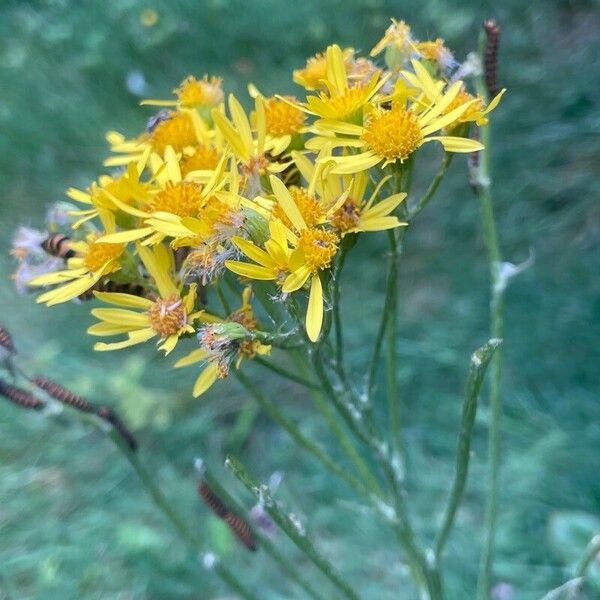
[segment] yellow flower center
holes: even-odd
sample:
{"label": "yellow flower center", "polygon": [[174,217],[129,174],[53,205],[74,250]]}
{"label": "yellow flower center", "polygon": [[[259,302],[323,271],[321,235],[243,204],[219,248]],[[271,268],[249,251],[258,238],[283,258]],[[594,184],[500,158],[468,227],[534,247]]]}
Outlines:
{"label": "yellow flower center", "polygon": [[152,329],[162,337],[167,337],[170,335],[176,334],[187,324],[187,313],[182,299],[178,295],[174,295],[166,299],[157,299],[147,313]]}
{"label": "yellow flower center", "polygon": [[331,220],[332,225],[339,231],[344,232],[357,226],[360,220],[360,215],[361,215],[359,206],[353,199],[348,198],[340,208],[332,215]]}
{"label": "yellow flower center", "polygon": [[215,106],[223,100],[223,92],[221,88],[221,78],[215,77],[208,78],[207,76],[200,80],[192,76],[188,76],[174,92],[177,96],[182,106],[188,108],[195,108],[201,106]]}
{"label": "yellow flower center", "polygon": [[85,266],[91,271],[97,271],[109,261],[119,258],[123,253],[125,246],[122,244],[116,244],[96,242],[92,242],[89,246],[89,249],[84,259]]}
{"label": "yellow flower center", "polygon": [[[265,100],[265,109],[266,129],[269,134],[276,136],[291,135],[295,133],[303,126],[305,118],[304,112],[297,108],[283,101],[276,98],[270,98]],[[288,100],[295,100],[291,96]]]}
{"label": "yellow flower center", "polygon": [[328,109],[327,114],[323,114],[324,118],[343,120],[352,119],[366,102],[368,96],[368,92],[365,86],[359,83],[346,90],[341,94],[331,97],[321,94],[321,99],[326,105]]}
{"label": "yellow flower center", "polygon": [[313,272],[329,267],[333,258],[337,252],[339,240],[338,236],[334,233],[319,229],[304,229],[299,236],[298,247],[303,251],[305,262],[309,269]]}
{"label": "yellow flower center", "polygon": [[[313,227],[321,221],[325,214],[323,208],[315,197],[302,188],[296,187],[292,187],[289,191],[304,220],[308,227]],[[273,210],[273,215],[280,220],[289,228],[293,228],[292,224],[284,211],[278,203]]]}
{"label": "yellow flower center", "polygon": [[184,176],[193,171],[202,170],[215,170],[220,159],[220,153],[212,146],[203,145],[198,147],[192,155],[184,157],[181,164],[182,175]]}
{"label": "yellow flower center", "polygon": [[180,217],[197,216],[202,201],[201,188],[198,184],[187,181],[182,181],[176,184],[168,182],[166,187],[157,194],[150,203],[150,212],[166,212],[174,214]]}
{"label": "yellow flower center", "polygon": [[416,113],[395,105],[391,110],[378,112],[371,115],[365,126],[362,138],[375,153],[392,162],[398,159],[402,162],[413,152],[418,148],[423,137]]}
{"label": "yellow flower center", "polygon": [[153,149],[158,153],[162,155],[165,149],[168,145],[172,146],[175,151],[182,151],[185,147],[197,144],[197,139],[191,116],[186,113],[180,112],[174,114],[169,118],[158,123],[151,133],[151,141]]}

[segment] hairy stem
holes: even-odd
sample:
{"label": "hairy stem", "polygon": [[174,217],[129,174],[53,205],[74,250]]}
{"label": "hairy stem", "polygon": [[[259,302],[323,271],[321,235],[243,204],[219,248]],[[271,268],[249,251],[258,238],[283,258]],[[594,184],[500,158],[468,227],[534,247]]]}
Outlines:
{"label": "hairy stem", "polygon": [[389,313],[387,317],[387,334],[386,371],[388,414],[389,415],[392,447],[396,453],[400,453],[402,446],[402,436],[400,418],[399,396],[397,376],[397,313],[398,309],[397,294],[398,262],[399,257],[397,233],[393,230],[387,231],[390,248],[390,263],[387,286],[387,296],[389,302],[386,308]]}
{"label": "hairy stem", "polygon": [[494,338],[477,350],[471,357],[470,370],[465,392],[457,449],[454,481],[441,526],[438,532],[434,546],[435,557],[440,557],[448,537],[453,526],[455,517],[464,491],[469,466],[471,437],[477,409],[477,404],[480,391],[488,365],[501,341]]}
{"label": "hairy stem", "polygon": [[324,575],[330,582],[342,592],[345,597],[351,600],[360,600],[352,588],[337,571],[330,562],[320,554],[309,537],[272,498],[268,486],[260,485],[253,479],[243,465],[233,457],[227,457],[225,464],[237,479],[252,493],[256,495],[263,504],[265,509],[278,526],[288,537]]}

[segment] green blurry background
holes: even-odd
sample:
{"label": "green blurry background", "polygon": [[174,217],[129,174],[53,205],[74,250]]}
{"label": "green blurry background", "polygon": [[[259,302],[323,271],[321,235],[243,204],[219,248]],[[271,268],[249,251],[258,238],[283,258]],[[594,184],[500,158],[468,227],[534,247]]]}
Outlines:
{"label": "green blurry background", "polygon": [[[502,26],[500,80],[510,90],[494,116],[495,201],[505,258],[518,263],[534,251],[535,265],[513,281],[507,295],[504,382],[503,456],[495,596],[497,600],[534,599],[571,576],[572,565],[593,533],[600,531],[599,275],[600,207],[598,203],[600,151],[598,40],[600,6],[592,0],[464,2],[444,0],[305,0],[299,3],[231,0],[182,1],[0,1],[0,208],[1,256],[0,321],[11,328],[26,367],[50,374],[97,401],[117,406],[138,431],[145,463],[189,522],[264,599],[303,597],[283,580],[262,553],[250,557],[207,512],[196,497],[192,460],[198,454],[212,461],[223,480],[249,507],[252,502],[221,467],[239,409],[249,402],[232,381],[217,386],[200,402],[190,399],[193,371],[175,373],[150,349],[95,356],[84,330],[90,323],[89,306],[70,304],[47,310],[16,294],[11,285],[10,239],[17,223],[41,226],[46,205],[61,198],[69,185],[84,186],[99,174],[107,149],[102,135],[111,127],[132,135],[143,127],[150,110],[138,108],[139,97],[164,97],[187,74],[223,74],[227,91],[242,92],[250,79],[267,93],[296,91],[289,72],[332,41],[367,51],[381,35],[391,16],[408,20],[419,38],[443,36],[460,60],[474,47],[482,19],[494,16]],[[78,425],[56,422],[0,404],[0,598],[197,599],[225,597],[228,593],[213,576],[203,571],[144,493],[130,469],[107,441]],[[401,275],[402,314],[399,340],[410,501],[420,537],[431,539],[449,486],[460,404],[469,353],[486,340],[488,323],[488,272],[479,227],[478,205],[467,184],[466,161],[455,160],[447,184],[410,233]],[[368,599],[414,598],[392,536],[342,485],[330,479],[265,418],[259,416],[239,453],[263,481],[276,469],[286,475],[277,496],[306,523],[322,548]],[[485,472],[486,407],[484,402],[476,429],[471,477],[446,558],[449,599],[473,598],[480,546]],[[343,288],[351,367],[364,370],[374,324],[382,303],[384,242],[378,238],[358,245]],[[267,390],[310,433],[337,452],[302,390],[269,378]],[[145,28],[139,16],[146,8],[156,9],[159,21]],[[586,598],[600,598],[600,587],[589,587]],[[285,542],[281,546],[304,568],[302,561]],[[265,375],[245,364],[253,378]]]}

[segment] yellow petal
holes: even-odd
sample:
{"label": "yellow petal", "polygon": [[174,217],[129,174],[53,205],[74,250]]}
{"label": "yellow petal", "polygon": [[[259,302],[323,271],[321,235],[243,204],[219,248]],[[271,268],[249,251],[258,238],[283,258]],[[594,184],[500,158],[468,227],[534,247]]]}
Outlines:
{"label": "yellow petal", "polygon": [[131,326],[136,326],[140,328],[144,328],[149,326],[149,320],[146,314],[124,309],[102,308],[96,308],[91,311],[91,314],[97,318],[103,321],[118,325]]}
{"label": "yellow petal", "polygon": [[313,275],[311,282],[311,286],[310,291],[306,316],[306,330],[309,338],[312,342],[316,342],[320,334],[323,320],[323,294],[321,281],[319,275]]}
{"label": "yellow petal", "polygon": [[194,397],[198,397],[207,391],[213,384],[217,378],[217,368],[215,364],[211,363],[203,370],[197,379],[194,385],[192,392]]}
{"label": "yellow petal", "polygon": [[164,342],[158,347],[165,352],[165,356],[169,354],[175,348],[179,338],[178,334],[173,334],[168,336]]}
{"label": "yellow petal", "polygon": [[192,351],[188,354],[180,359],[175,363],[174,368],[180,368],[188,366],[204,360],[205,360],[208,354],[205,349],[199,348]]}
{"label": "yellow petal", "polygon": [[136,344],[145,342],[155,336],[156,334],[151,328],[139,330],[128,333],[128,339],[121,342],[111,343],[107,343],[99,342],[94,345],[94,350],[99,351],[109,351],[122,349]]}
{"label": "yellow petal", "polygon": [[233,122],[244,146],[249,149],[253,147],[253,142],[250,124],[243,108],[233,94],[229,94],[229,108]]}
{"label": "yellow petal", "polygon": [[150,227],[135,229],[108,234],[100,237],[96,241],[103,243],[126,243],[143,238],[153,233],[154,229]]}
{"label": "yellow petal", "polygon": [[481,150],[485,147],[480,142],[467,138],[451,136],[432,136],[423,141],[425,142],[434,141],[440,141],[447,152],[467,153]]}
{"label": "yellow petal", "polygon": [[272,268],[276,266],[273,260],[268,253],[258,247],[252,242],[237,236],[233,236],[231,240],[246,256],[260,265],[266,267]]}
{"label": "yellow petal", "polygon": [[227,260],[225,263],[226,268],[240,276],[260,280],[274,280],[276,276],[273,270],[268,268],[244,262]]}
{"label": "yellow petal", "polygon": [[151,307],[153,303],[152,301],[146,298],[124,293],[102,292],[96,292],[95,290],[94,294],[97,298],[107,303],[119,306],[138,308],[147,309]]}
{"label": "yellow petal", "polygon": [[281,290],[285,293],[290,293],[299,289],[304,285],[311,273],[310,269],[305,265],[303,265],[288,276],[284,282]]}
{"label": "yellow petal", "polygon": [[328,160],[334,163],[329,172],[332,174],[351,174],[366,170],[376,165],[381,162],[382,158],[371,151],[370,151],[356,155],[352,155],[341,157],[335,157]]}
{"label": "yellow petal", "polygon": [[271,185],[278,202],[291,222],[298,231],[308,228],[288,189],[280,179],[272,175],[270,178]]}
{"label": "yellow petal", "polygon": [[108,336],[117,335],[129,332],[139,328],[135,326],[115,325],[107,322],[100,322],[90,326],[87,330],[87,334],[95,336]]}
{"label": "yellow petal", "polygon": [[156,248],[163,248],[164,252],[167,250],[160,246],[156,247],[154,252],[145,247],[138,245],[138,253],[148,272],[155,282],[162,298],[167,298],[170,296],[178,294],[178,290],[165,267],[164,261],[161,260],[162,252],[157,252]]}

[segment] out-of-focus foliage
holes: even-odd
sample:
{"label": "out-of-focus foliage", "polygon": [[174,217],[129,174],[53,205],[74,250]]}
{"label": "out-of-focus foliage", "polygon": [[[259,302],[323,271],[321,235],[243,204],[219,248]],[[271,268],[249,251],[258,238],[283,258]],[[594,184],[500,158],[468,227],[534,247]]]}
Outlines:
{"label": "out-of-focus foliage", "polygon": [[[281,87],[292,69],[330,42],[371,48],[392,16],[409,19],[417,33],[439,32],[462,59],[474,45],[482,19],[493,16],[502,26],[500,82],[510,90],[494,119],[494,170],[499,228],[506,259],[518,262],[535,252],[535,265],[512,282],[506,298],[504,460],[496,574],[498,598],[533,599],[567,579],[594,526],[600,499],[600,413],[598,376],[600,207],[597,169],[600,159],[597,53],[600,10],[595,1],[498,2],[309,0],[293,5],[273,0],[184,2],[9,2],[0,4],[0,233],[3,240],[0,271],[5,283],[12,268],[6,254],[14,224],[39,218],[40,206],[63,197],[65,187],[86,185],[107,152],[101,132],[112,127],[131,134],[143,126],[139,97],[163,97],[185,74],[222,73],[228,90],[240,92],[249,78],[268,94]],[[15,598],[208,598],[224,592],[187,552],[141,490],[129,469],[100,436],[68,424],[55,424],[2,404],[0,413],[0,594],[7,590]],[[448,488],[467,356],[487,336],[487,275],[478,228],[478,206],[467,185],[465,162],[456,160],[446,189],[425,212],[420,227],[408,236],[401,276],[402,311],[400,348],[405,362],[401,374],[409,461],[408,484],[420,534],[430,537]],[[193,374],[169,371],[148,351],[119,356],[95,355],[81,330],[92,321],[72,304],[43,311],[6,284],[0,287],[1,322],[9,325],[32,369],[48,372],[96,400],[121,406],[140,432],[145,459],[172,500],[211,543],[239,565],[239,574],[268,599],[293,595],[262,555],[248,557],[204,510],[195,496],[192,460],[198,453],[218,461],[227,445],[227,427],[245,398],[220,388],[196,403],[188,395]],[[279,494],[310,526],[321,547],[351,579],[373,582],[393,598],[404,569],[397,556],[381,550],[392,533],[360,516],[362,510],[309,459],[299,460],[294,446],[265,419],[259,418],[244,450],[246,460],[264,480],[276,468],[287,474]],[[465,598],[472,594],[476,573],[484,485],[485,423],[481,418],[474,443],[475,458],[464,505],[448,551],[450,598]],[[358,273],[346,273],[347,310],[356,320],[348,338],[351,366],[364,365],[370,322],[361,318],[366,306],[376,314],[382,302],[383,275],[369,259],[386,251],[382,246],[361,243],[360,286],[352,285]],[[309,432],[325,437],[302,392],[273,386],[272,394]],[[149,8],[156,10],[159,21],[148,27],[140,17]]]}

